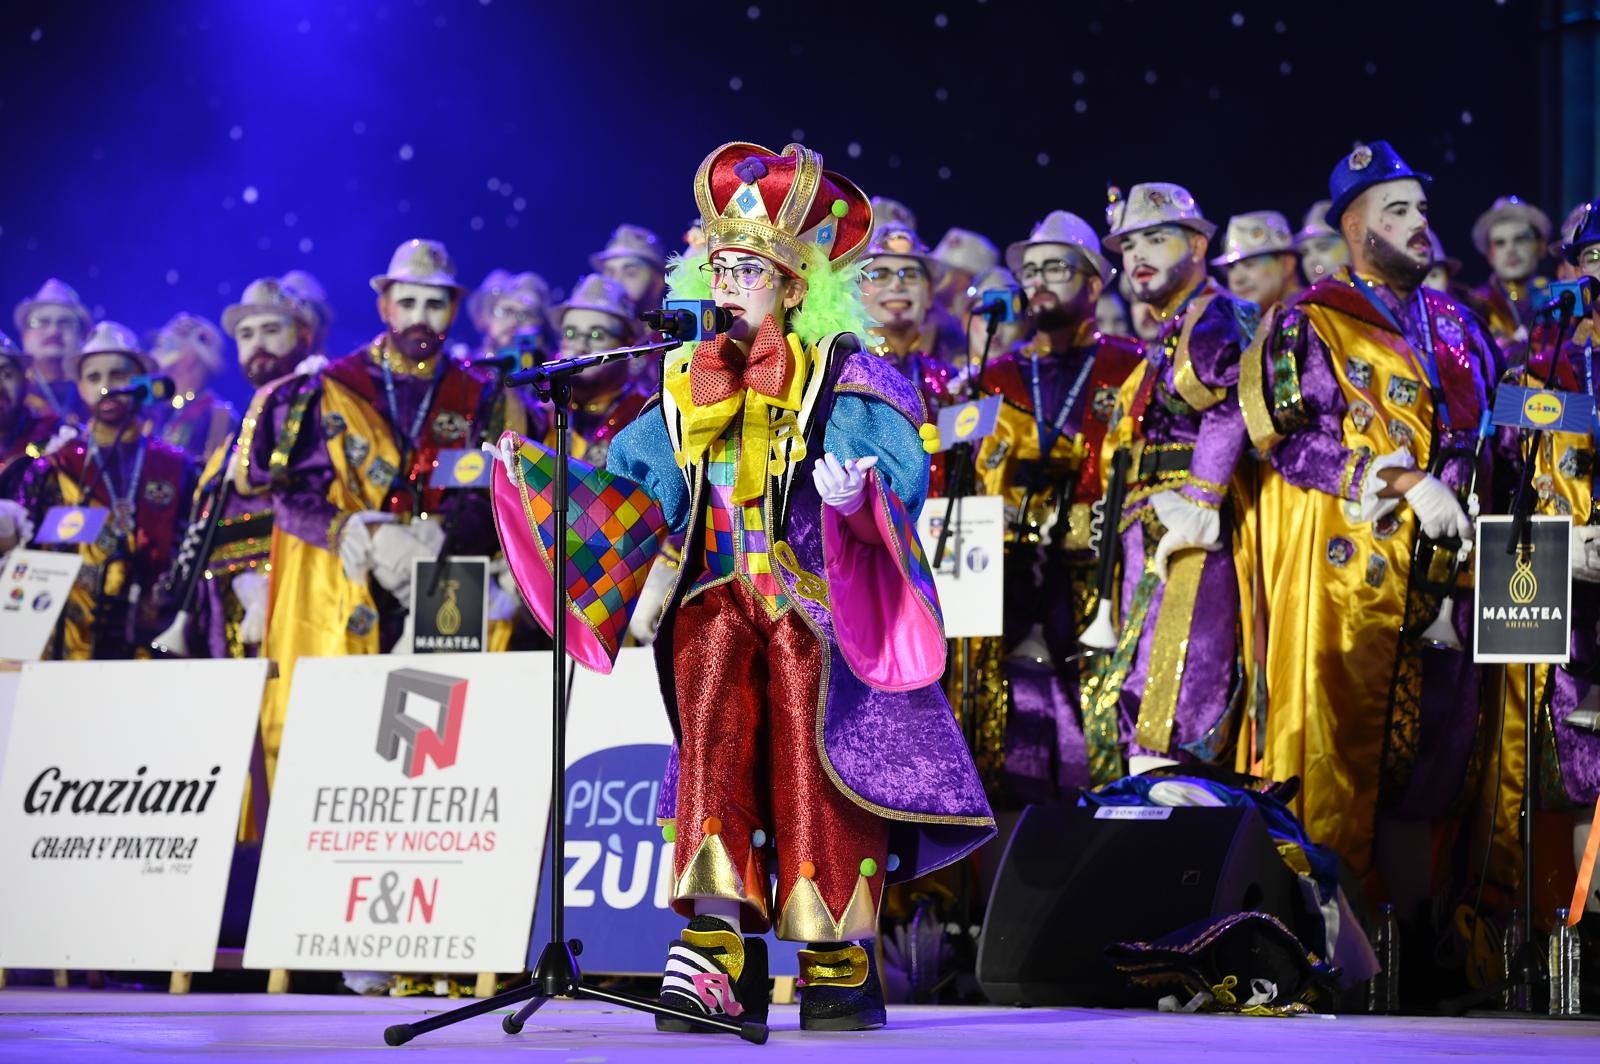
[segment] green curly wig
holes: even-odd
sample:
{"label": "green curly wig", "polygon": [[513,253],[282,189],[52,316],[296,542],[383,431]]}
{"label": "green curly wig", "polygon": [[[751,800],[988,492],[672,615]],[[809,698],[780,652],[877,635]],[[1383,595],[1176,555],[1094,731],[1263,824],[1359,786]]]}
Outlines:
{"label": "green curly wig", "polygon": [[[801,304],[789,312],[786,331],[794,333],[809,345],[832,333],[851,332],[865,338],[867,329],[873,322],[863,303],[860,288],[861,273],[859,264],[853,263],[837,270],[813,249],[807,249],[807,292]],[[699,268],[709,261],[709,250],[703,246],[692,253],[671,256],[666,275],[669,298],[705,300],[713,298],[708,277]]]}

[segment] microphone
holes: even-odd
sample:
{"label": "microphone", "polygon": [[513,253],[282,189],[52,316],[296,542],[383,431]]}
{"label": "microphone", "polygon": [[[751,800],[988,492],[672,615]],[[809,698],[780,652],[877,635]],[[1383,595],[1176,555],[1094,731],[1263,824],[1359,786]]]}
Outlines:
{"label": "microphone", "polygon": [[465,365],[472,368],[488,368],[501,373],[515,372],[532,369],[542,361],[542,353],[535,347],[525,347],[515,345],[499,349],[495,355],[465,360]]}
{"label": "microphone", "polygon": [[102,389],[101,396],[108,397],[125,396],[132,397],[138,406],[152,401],[161,402],[169,399],[175,394],[175,384],[170,377],[151,374],[133,376],[127,386],[115,389]]}
{"label": "microphone", "polygon": [[995,288],[984,290],[979,296],[979,300],[972,308],[972,313],[986,317],[993,324],[1014,322],[1021,317],[1025,306],[1024,294],[1020,288]]}
{"label": "microphone", "polygon": [[687,300],[675,299],[666,301],[661,309],[644,311],[639,319],[654,330],[671,339],[681,342],[697,342],[731,330],[735,317],[729,310],[719,307],[711,300]]}
{"label": "microphone", "polygon": [[1587,314],[1600,294],[1600,282],[1592,277],[1585,276],[1570,281],[1554,282],[1535,296],[1535,314],[1541,316],[1563,315],[1569,317]]}

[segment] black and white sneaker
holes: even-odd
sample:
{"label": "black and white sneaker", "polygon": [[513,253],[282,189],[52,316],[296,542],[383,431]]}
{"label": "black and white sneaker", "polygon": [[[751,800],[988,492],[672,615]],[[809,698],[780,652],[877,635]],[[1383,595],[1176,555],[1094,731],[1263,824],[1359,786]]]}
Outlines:
{"label": "black and white sneaker", "polygon": [[[740,1022],[766,1022],[770,1001],[766,942],[760,938],[743,938],[720,919],[703,916],[694,918],[680,939],[670,944],[659,1001],[680,1011]],[[706,1029],[674,1017],[656,1016],[658,1031],[686,1032]]]}
{"label": "black and white sneaker", "polygon": [[885,1001],[870,940],[864,945],[853,943],[812,943],[799,952],[800,974],[800,1025],[802,1030],[827,1031],[852,1031],[879,1028],[886,1023]]}

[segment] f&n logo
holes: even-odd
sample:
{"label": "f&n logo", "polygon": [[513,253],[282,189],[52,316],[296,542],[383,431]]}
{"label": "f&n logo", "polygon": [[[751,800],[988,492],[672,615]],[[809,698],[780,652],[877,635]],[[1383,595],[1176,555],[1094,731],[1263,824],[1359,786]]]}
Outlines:
{"label": "f&n logo", "polygon": [[[422,773],[425,762],[431,761],[437,769],[450,767],[456,760],[468,684],[467,680],[414,669],[399,669],[390,674],[387,681],[377,739],[377,753],[386,760],[393,761],[399,755],[401,746],[406,747],[402,767],[405,777],[414,778]],[[436,724],[431,729],[407,713],[408,703],[414,699],[432,703],[437,710]]]}

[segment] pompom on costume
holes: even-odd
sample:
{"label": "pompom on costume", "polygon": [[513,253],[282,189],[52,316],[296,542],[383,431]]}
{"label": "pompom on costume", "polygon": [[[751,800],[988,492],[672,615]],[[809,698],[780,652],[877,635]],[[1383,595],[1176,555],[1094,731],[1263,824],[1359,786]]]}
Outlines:
{"label": "pompom on costume", "polygon": [[[673,906],[693,921],[669,956],[662,998],[732,1015],[762,1007],[733,992],[750,957],[729,920],[702,915],[710,907],[737,908],[742,929],[804,942],[802,1027],[858,1028],[883,1022],[869,950],[851,942],[874,936],[882,888],[958,860],[994,834],[993,818],[956,721],[940,688],[946,650],[937,598],[914,524],[928,486],[920,398],[908,380],[860,347],[865,323],[854,262],[867,241],[873,215],[865,195],[800,144],[780,153],[738,141],[712,151],[694,179],[707,245],[670,265],[669,288],[675,299],[710,296],[702,264],[721,250],[758,256],[807,286],[801,305],[753,330],[748,349],[722,335],[667,360],[661,393],[610,447],[606,475],[574,464],[570,648],[590,667],[608,668],[625,617],[666,532],[684,536],[683,563],[663,610],[656,650],[663,693],[677,741],[657,813],[675,852]],[[547,622],[553,589],[538,494],[553,458],[543,448],[519,442],[518,460],[495,472],[496,517],[513,571],[537,618]],[[829,453],[843,462],[870,458],[859,508],[847,514],[823,500],[812,470]],[[611,549],[577,560],[588,537]],[[705,980],[721,977],[724,997],[702,991]],[[595,535],[609,521],[621,539]]]}

